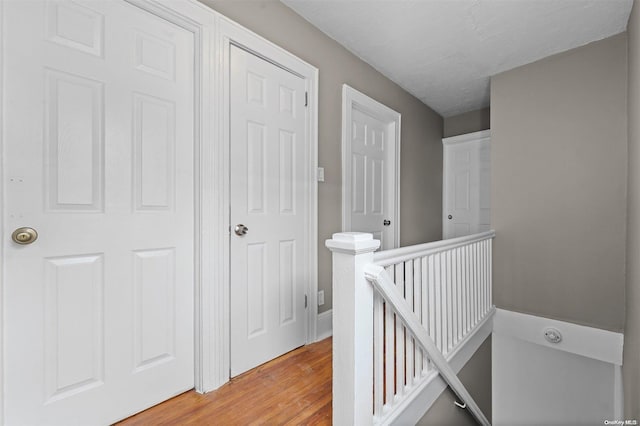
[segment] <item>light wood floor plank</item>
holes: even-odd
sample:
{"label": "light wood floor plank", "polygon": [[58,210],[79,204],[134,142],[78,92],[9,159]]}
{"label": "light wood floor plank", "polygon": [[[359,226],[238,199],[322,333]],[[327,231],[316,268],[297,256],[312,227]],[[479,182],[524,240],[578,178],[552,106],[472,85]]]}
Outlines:
{"label": "light wood floor plank", "polygon": [[118,423],[124,426],[149,425],[324,425],[331,425],[332,409],[332,358],[332,340],[329,338],[319,342],[299,348],[233,379],[219,389],[204,395],[197,394],[194,390],[187,392]]}

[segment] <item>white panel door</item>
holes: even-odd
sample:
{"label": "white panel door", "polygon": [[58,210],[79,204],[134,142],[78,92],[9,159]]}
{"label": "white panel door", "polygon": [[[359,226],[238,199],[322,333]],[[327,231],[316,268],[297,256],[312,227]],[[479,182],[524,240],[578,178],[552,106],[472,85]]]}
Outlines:
{"label": "white panel door", "polygon": [[[231,173],[230,179],[231,225],[231,375],[235,376],[304,344],[306,340],[305,308],[308,262],[305,248],[309,237],[305,231],[307,187],[305,157],[306,147],[305,80],[240,48],[231,46],[230,91],[230,151]],[[249,228],[243,236],[240,228],[236,232],[236,224]]]}
{"label": "white panel door", "polygon": [[489,138],[480,138],[460,142],[450,138],[453,142],[447,143],[445,138],[444,152],[443,187],[444,200],[443,209],[443,235],[445,239],[468,235],[489,230],[490,226],[490,149]]}
{"label": "white panel door", "polygon": [[[124,1],[30,1],[4,2],[4,137],[5,255],[5,406],[5,424],[109,424],[193,387],[194,207],[194,34]],[[25,225],[38,230],[39,238],[30,245],[19,245],[10,240],[11,231]]]}
{"label": "white panel door", "polygon": [[390,249],[399,246],[399,168],[401,115],[395,111],[347,85],[343,85],[342,108],[342,231],[366,232],[373,234],[375,239],[381,240],[381,249]]}
{"label": "white panel door", "polygon": [[374,238],[381,241],[381,250],[395,248],[395,235],[397,223],[394,212],[395,208],[395,147],[394,135],[388,121],[380,119],[373,114],[354,107],[351,112],[351,144],[351,175],[348,180],[350,188],[351,207],[350,212],[350,231],[373,233]]}

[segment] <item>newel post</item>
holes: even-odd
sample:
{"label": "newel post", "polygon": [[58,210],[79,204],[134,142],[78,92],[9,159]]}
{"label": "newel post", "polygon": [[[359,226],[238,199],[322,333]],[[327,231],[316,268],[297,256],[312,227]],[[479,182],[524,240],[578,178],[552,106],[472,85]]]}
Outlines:
{"label": "newel post", "polygon": [[333,301],[333,422],[334,426],[367,425],[373,422],[373,287],[365,278],[364,267],[373,262],[373,253],[380,245],[380,241],[374,240],[372,234],[355,232],[333,233],[333,238],[325,243],[332,253],[333,271],[332,297]]}

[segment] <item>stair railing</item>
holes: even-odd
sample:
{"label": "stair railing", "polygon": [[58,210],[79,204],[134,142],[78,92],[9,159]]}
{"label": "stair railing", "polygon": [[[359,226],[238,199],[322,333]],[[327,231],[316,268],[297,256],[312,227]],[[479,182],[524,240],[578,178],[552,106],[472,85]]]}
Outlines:
{"label": "stair railing", "polygon": [[393,421],[422,387],[439,373],[482,426],[490,424],[449,364],[451,358],[490,317],[494,309],[491,303],[491,243],[495,233],[491,231],[481,234],[373,253],[381,245],[369,233],[338,233],[325,243],[333,255],[333,425],[387,424]]}

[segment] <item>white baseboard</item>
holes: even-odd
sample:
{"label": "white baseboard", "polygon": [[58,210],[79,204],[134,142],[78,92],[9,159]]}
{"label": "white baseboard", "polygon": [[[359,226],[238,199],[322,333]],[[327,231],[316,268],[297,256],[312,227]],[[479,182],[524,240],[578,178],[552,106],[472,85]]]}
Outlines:
{"label": "white baseboard", "polygon": [[318,314],[317,319],[317,336],[316,341],[322,340],[332,336],[332,310],[329,310],[322,313]]}
{"label": "white baseboard", "polygon": [[[623,334],[562,321],[509,311],[501,309],[497,309],[494,319],[494,333],[522,340],[554,349],[564,351],[613,364],[618,366],[622,365],[623,351]],[[558,343],[550,343],[545,339],[544,332],[549,326],[562,332],[562,341]]]}

